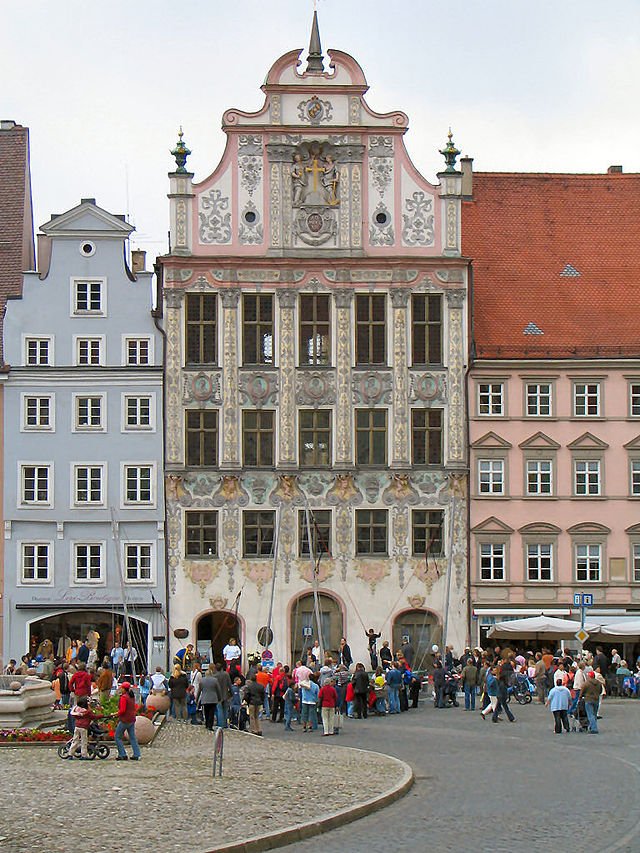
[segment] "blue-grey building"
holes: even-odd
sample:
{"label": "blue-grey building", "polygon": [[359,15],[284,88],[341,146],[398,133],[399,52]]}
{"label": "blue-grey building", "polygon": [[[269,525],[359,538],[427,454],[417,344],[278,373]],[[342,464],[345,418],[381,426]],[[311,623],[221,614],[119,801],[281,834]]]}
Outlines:
{"label": "blue-grey building", "polygon": [[[134,227],[97,206],[94,199],[83,199],[79,205],[41,226],[38,271],[24,274],[22,295],[9,301],[4,324],[4,536],[5,540],[4,657],[17,657],[49,640],[56,654],[64,653],[72,640],[92,637],[99,658],[117,642],[131,640],[139,655],[139,667],[166,663],[166,617],[163,468],[162,380],[163,336],[155,326],[152,308],[152,272],[131,271],[126,259],[126,244]],[[144,267],[144,253],[134,253],[132,268]]]}

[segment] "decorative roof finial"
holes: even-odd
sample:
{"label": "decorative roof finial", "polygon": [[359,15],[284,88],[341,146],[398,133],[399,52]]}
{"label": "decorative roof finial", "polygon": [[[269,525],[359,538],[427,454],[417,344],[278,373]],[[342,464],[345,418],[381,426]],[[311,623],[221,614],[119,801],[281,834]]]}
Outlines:
{"label": "decorative roof finial", "polygon": [[183,130],[181,125],[178,136],[178,141],[175,148],[170,153],[175,159],[177,165],[176,174],[186,174],[187,170],[185,166],[187,158],[192,152],[186,145],[183,140]]}
{"label": "decorative roof finial", "polygon": [[309,48],[309,53],[307,59],[307,72],[316,73],[324,73],[324,67],[322,51],[320,39],[317,11],[314,10],[313,20]]}
{"label": "decorative roof finial", "polygon": [[446,166],[445,172],[456,172],[456,160],[460,153],[453,142],[451,128],[449,128],[448,139],[447,145],[439,151],[443,156],[445,160]]}

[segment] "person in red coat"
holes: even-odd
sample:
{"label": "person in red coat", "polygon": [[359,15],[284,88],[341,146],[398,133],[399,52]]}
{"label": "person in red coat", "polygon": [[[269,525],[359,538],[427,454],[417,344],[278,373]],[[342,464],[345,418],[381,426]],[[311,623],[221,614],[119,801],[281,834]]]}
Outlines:
{"label": "person in red coat", "polygon": [[323,736],[334,735],[334,728],[336,707],[338,703],[338,697],[333,678],[329,678],[320,690],[318,698],[321,709],[323,728]]}
{"label": "person in red coat", "polygon": [[122,738],[125,731],[127,732],[131,746],[133,751],[132,760],[140,760],[141,756],[140,748],[135,733],[136,707],[133,691],[129,682],[123,682],[120,689],[120,694],[118,710],[118,723],[115,730],[115,741],[118,752],[117,760],[128,760],[128,756],[126,752]]}
{"label": "person in red coat", "polygon": [[88,697],[91,693],[92,678],[90,673],[88,672],[84,663],[79,662],[77,671],[72,676],[69,683],[70,691],[75,695],[76,699],[84,696]]}

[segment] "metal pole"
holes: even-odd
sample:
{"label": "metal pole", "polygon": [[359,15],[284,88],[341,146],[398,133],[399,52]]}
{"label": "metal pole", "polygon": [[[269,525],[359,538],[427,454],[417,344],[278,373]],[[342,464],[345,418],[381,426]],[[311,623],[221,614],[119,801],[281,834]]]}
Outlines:
{"label": "metal pole", "polygon": [[214,779],[217,775],[221,778],[223,774],[223,762],[224,738],[223,729],[220,727],[216,727],[214,739],[213,775]]}
{"label": "metal pole", "polygon": [[450,595],[451,575],[452,563],[453,541],[455,512],[456,498],[455,491],[452,490],[451,511],[449,521],[450,526],[449,533],[449,554],[447,564],[443,621],[442,644],[442,660],[444,665],[444,659],[446,652]]}

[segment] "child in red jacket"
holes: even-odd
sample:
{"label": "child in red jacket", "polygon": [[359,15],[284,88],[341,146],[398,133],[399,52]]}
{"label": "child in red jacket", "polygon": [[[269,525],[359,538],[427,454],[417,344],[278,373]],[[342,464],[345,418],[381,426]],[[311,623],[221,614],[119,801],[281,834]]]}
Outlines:
{"label": "child in red jacket", "polygon": [[94,714],[88,707],[88,698],[85,696],[78,698],[77,703],[71,711],[75,724],[74,733],[69,752],[69,758],[73,760],[79,748],[81,753],[80,760],[88,760],[88,730],[91,722],[95,720],[100,719],[101,715]]}

